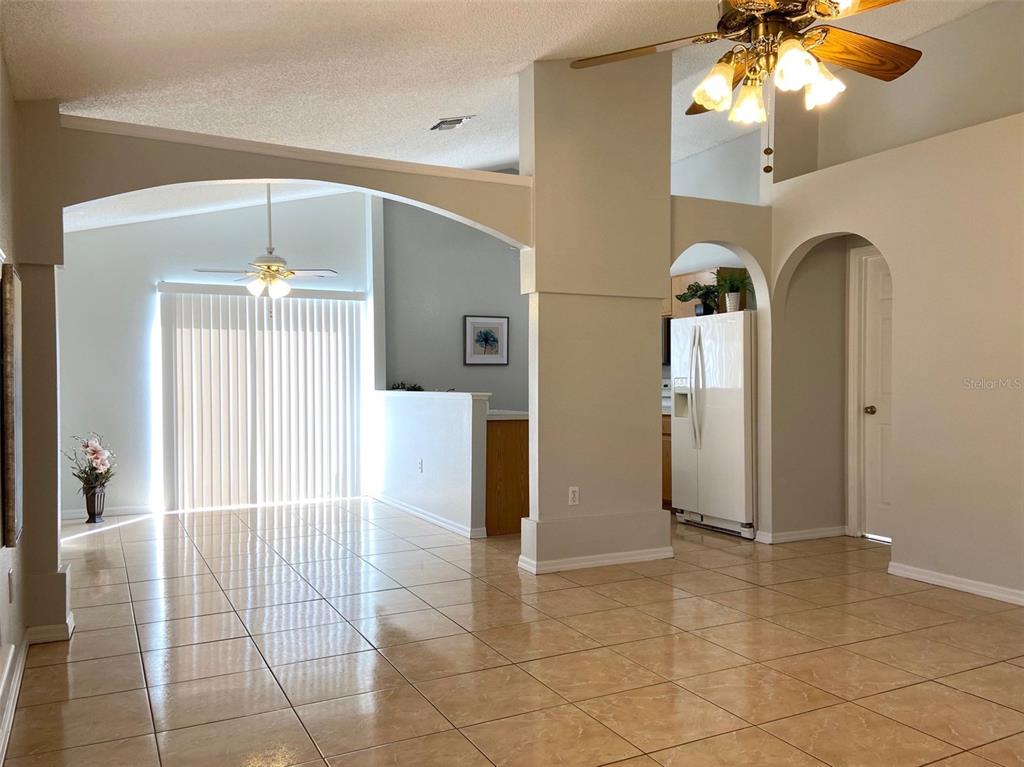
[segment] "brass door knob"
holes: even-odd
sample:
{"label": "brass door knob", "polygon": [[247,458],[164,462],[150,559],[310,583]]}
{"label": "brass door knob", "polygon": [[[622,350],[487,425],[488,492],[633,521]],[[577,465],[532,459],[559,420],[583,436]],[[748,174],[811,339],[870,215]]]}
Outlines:
{"label": "brass door knob", "polygon": [[877,413],[877,408],[873,405],[869,405],[864,408],[864,413],[869,415],[873,415]]}

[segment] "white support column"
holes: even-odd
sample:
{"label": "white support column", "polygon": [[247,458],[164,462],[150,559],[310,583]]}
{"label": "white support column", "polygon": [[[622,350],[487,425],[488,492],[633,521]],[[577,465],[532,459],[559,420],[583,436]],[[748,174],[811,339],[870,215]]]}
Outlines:
{"label": "white support column", "polygon": [[[660,404],[660,308],[665,289],[670,239],[671,56],[660,55],[588,70],[572,70],[566,61],[535,62],[520,78],[520,160],[522,172],[534,176],[534,248],[522,252],[522,287],[530,302],[530,517],[523,520],[521,568],[537,572],[672,556],[669,515],[661,509]],[[569,505],[570,488],[579,488],[578,505]]]}

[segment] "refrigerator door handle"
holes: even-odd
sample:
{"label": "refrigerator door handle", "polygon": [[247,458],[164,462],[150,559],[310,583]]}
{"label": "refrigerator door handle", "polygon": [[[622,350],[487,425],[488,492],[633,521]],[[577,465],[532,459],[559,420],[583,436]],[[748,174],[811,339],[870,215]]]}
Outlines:
{"label": "refrigerator door handle", "polygon": [[700,326],[696,326],[695,330],[694,343],[694,358],[691,367],[691,408],[692,412],[691,421],[694,433],[694,444],[696,449],[701,449],[702,435],[700,420],[700,392],[703,385],[703,340]]}
{"label": "refrigerator door handle", "polygon": [[689,362],[689,385],[688,389],[689,423],[692,437],[695,449],[697,446],[697,436],[695,420],[695,404],[694,400],[695,392],[695,360],[697,344],[697,338],[699,331],[699,326],[694,326],[690,341]]}

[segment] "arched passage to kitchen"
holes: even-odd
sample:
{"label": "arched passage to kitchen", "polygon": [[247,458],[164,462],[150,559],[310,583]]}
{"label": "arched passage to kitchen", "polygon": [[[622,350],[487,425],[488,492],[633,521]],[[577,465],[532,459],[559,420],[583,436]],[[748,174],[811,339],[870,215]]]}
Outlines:
{"label": "arched passage to kitchen", "polygon": [[[671,295],[663,321],[665,340],[662,447],[664,506],[677,510],[677,518],[750,537],[763,530],[771,531],[770,391],[771,303],[767,281],[760,261],[744,246],[724,240],[693,241],[681,250],[670,267]],[[682,241],[674,236],[674,247]]]}

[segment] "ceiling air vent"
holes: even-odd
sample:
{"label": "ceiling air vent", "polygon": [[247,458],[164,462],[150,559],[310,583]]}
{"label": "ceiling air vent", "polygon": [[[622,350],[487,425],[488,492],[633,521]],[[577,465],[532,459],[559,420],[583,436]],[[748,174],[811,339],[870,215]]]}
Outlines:
{"label": "ceiling air vent", "polygon": [[472,119],[476,115],[464,115],[455,117],[443,118],[441,119],[430,128],[431,131],[443,131],[452,130],[460,126],[468,120]]}

